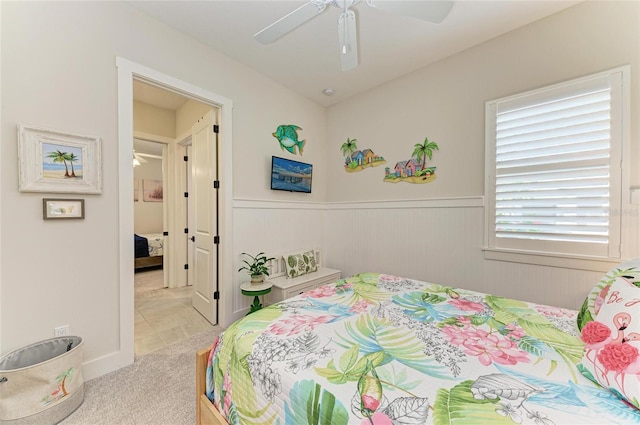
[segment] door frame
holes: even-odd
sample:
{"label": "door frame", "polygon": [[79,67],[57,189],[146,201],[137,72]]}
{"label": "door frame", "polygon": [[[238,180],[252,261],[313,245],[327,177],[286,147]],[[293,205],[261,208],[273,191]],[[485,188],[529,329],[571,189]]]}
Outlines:
{"label": "door frame", "polygon": [[233,102],[229,99],[160,72],[120,57],[116,57],[118,98],[118,182],[119,204],[119,346],[115,368],[123,367],[134,362],[134,246],[132,242],[133,228],[133,170],[131,164],[131,153],[133,149],[133,80],[136,79],[182,95],[220,109],[220,131],[219,135],[220,147],[220,184],[219,195],[223,203],[219,211],[220,231],[219,285],[220,297],[218,308],[218,325],[224,328],[228,325],[232,316],[232,298],[231,283],[233,279],[232,270],[232,254],[233,250],[231,231],[233,222],[232,159],[232,118]]}

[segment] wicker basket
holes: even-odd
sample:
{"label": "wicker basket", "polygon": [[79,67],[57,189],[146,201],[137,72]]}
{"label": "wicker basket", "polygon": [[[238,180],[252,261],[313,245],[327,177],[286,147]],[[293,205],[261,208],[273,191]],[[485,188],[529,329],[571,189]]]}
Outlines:
{"label": "wicker basket", "polygon": [[18,424],[22,425],[37,424],[54,424],[59,422],[70,414],[81,405],[84,399],[84,383],[81,369],[83,343],[82,338],[75,336],[68,336],[49,339],[15,350],[0,358],[0,424]]}

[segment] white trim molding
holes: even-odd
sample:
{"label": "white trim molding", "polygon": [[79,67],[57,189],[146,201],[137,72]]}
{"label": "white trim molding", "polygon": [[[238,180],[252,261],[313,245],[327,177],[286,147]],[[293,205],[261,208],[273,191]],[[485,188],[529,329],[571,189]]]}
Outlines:
{"label": "white trim molding", "polygon": [[133,232],[133,169],[131,165],[131,153],[133,149],[133,80],[137,79],[162,88],[169,88],[191,98],[220,109],[220,142],[221,184],[220,195],[224,205],[219,214],[221,245],[226,246],[221,251],[220,265],[221,299],[219,306],[219,324],[223,327],[229,325],[232,318],[233,291],[231,287],[233,258],[232,254],[233,240],[231,234],[225,229],[232,229],[233,214],[232,157],[232,114],[233,104],[231,100],[160,72],[117,56],[115,62],[118,78],[118,112],[119,176],[119,248],[120,252],[119,263],[120,312],[119,323],[119,350],[115,352],[88,362],[89,370],[85,378],[90,379],[134,362],[134,249],[131,239]]}
{"label": "white trim molding", "polygon": [[458,197],[456,198],[440,198],[409,200],[393,200],[359,201],[322,202],[287,201],[279,200],[256,200],[239,198],[235,198],[233,204],[234,208],[252,209],[297,209],[331,210],[354,209],[395,209],[418,208],[454,208],[477,207],[484,207],[484,197]]}
{"label": "white trim molding", "polygon": [[327,209],[335,210],[336,209],[394,209],[417,208],[453,208],[476,207],[484,207],[484,197],[457,197],[455,198],[438,198],[407,200],[389,200],[367,201],[328,202]]}

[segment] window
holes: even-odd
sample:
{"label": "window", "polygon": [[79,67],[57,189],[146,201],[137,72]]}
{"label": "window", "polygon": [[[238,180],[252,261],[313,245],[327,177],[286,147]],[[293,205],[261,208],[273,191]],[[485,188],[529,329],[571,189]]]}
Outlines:
{"label": "window", "polygon": [[486,238],[487,250],[557,256],[568,256],[612,259],[621,257],[620,250],[623,170],[622,163],[623,141],[627,132],[623,127],[629,106],[629,67],[625,67],[486,103],[486,173],[487,215]]}

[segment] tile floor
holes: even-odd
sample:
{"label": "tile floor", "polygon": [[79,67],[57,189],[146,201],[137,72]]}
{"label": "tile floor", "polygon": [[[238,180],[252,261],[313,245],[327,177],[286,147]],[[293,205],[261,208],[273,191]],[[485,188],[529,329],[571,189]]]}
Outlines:
{"label": "tile floor", "polygon": [[149,270],[135,273],[135,356],[142,355],[156,350],[209,329],[213,329],[212,325],[191,306],[191,298],[193,290],[192,286],[177,288],[163,288],[163,270]]}

